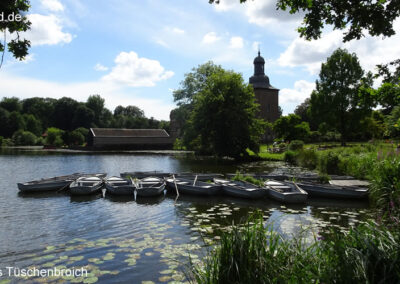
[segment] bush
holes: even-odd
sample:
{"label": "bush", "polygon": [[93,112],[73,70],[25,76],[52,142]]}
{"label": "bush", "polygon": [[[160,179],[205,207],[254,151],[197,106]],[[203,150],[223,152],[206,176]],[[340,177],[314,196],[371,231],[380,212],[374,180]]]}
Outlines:
{"label": "bush", "polygon": [[69,138],[70,144],[78,145],[82,145],[86,140],[84,135],[77,129],[76,129],[69,134]]}
{"label": "bush", "polygon": [[322,136],[322,140],[324,141],[331,142],[336,142],[340,141],[341,137],[341,135],[337,132],[328,131],[325,135]]}
{"label": "bush", "polygon": [[36,143],[37,137],[32,133],[28,131],[18,130],[13,134],[12,139],[14,143],[14,145],[20,146],[23,145],[35,145]]}
{"label": "bush", "polygon": [[304,142],[301,140],[295,140],[291,141],[288,147],[289,150],[292,151],[297,151],[303,149],[304,145]]}
{"label": "bush", "polygon": [[14,146],[13,140],[9,138],[7,138],[3,140],[3,146],[9,147]]}
{"label": "bush", "polygon": [[4,137],[2,136],[0,136],[0,148],[3,144]]}
{"label": "bush", "polygon": [[65,132],[60,129],[53,127],[49,128],[48,128],[46,132],[47,133],[46,142],[49,145],[57,146],[61,146],[63,145],[63,141],[61,137],[63,134]]}
{"label": "bush", "polygon": [[302,167],[307,168],[312,170],[316,168],[318,163],[318,158],[317,151],[313,149],[304,149],[298,153],[297,159],[297,163]]}
{"label": "bush", "polygon": [[317,168],[321,173],[328,174],[340,174],[339,165],[339,154],[335,151],[324,151],[319,154]]}
{"label": "bush", "polygon": [[39,146],[43,146],[45,143],[45,139],[42,137],[38,137],[37,142],[36,140],[36,145]]}
{"label": "bush", "polygon": [[186,150],[186,148],[183,143],[182,139],[176,138],[176,140],[174,142],[173,146],[173,150]]}
{"label": "bush", "polygon": [[297,153],[293,151],[286,151],[284,154],[284,161],[288,163],[295,164],[296,164],[296,161]]}

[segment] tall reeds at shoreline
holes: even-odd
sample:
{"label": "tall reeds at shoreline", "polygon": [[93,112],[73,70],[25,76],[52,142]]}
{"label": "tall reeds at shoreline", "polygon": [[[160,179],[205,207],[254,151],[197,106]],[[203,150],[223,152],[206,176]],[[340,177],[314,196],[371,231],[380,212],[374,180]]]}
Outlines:
{"label": "tall reeds at shoreline", "polygon": [[322,175],[336,174],[353,176],[362,179],[366,179],[370,181],[370,200],[375,207],[380,210],[384,218],[388,218],[389,222],[394,222],[395,225],[400,226],[400,149],[389,145],[382,145],[366,144],[361,146],[347,147],[340,147],[327,150],[319,150],[315,147],[310,147],[302,149],[298,151],[289,151],[285,153],[285,160],[290,163],[296,164],[309,169],[316,170]]}
{"label": "tall reeds at shoreline", "polygon": [[398,283],[400,279],[400,239],[398,233],[393,233],[385,227],[372,223],[360,226],[346,234],[333,231],[324,238],[316,236],[312,243],[302,237],[286,239],[277,233],[272,231],[270,227],[264,227],[262,215],[255,215],[249,219],[244,226],[234,226],[230,232],[225,232],[221,237],[220,243],[204,258],[201,264],[192,265],[190,273],[192,282],[201,283],[324,283]]}

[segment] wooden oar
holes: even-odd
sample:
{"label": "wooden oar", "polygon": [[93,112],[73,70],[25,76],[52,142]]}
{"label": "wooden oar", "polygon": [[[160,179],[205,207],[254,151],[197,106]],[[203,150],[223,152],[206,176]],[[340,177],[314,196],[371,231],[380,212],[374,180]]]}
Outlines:
{"label": "wooden oar", "polygon": [[133,192],[134,196],[134,200],[136,201],[137,191],[138,185],[136,177],[135,179],[132,179],[132,178],[130,175],[129,178],[131,182],[135,187]]}
{"label": "wooden oar", "polygon": [[175,176],[176,175],[172,175],[175,186],[176,192],[178,197],[179,197],[179,193],[176,181]]}
{"label": "wooden oar", "polygon": [[195,179],[193,185],[194,186],[195,186],[198,176],[197,174],[195,177]]}
{"label": "wooden oar", "polygon": [[72,182],[67,184],[57,191],[58,192],[62,191],[63,190],[67,187],[73,182],[71,181]]}

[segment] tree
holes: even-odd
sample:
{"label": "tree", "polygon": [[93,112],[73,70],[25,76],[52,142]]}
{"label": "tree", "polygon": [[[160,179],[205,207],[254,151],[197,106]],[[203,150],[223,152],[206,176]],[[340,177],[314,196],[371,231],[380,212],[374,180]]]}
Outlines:
{"label": "tree", "polygon": [[306,140],[310,134],[310,130],[308,122],[301,121],[301,117],[295,114],[289,114],[289,115],[281,117],[275,121],[273,125],[273,129],[276,135],[280,138],[284,139],[285,141],[300,140]]}
{"label": "tree", "polygon": [[0,104],[0,108],[1,107],[10,112],[11,112],[15,111],[20,112],[22,108],[19,98],[13,97],[9,98],[5,97],[1,100]]}
{"label": "tree", "polygon": [[94,121],[96,125],[99,125],[100,123],[100,119],[104,106],[105,100],[99,95],[92,95],[87,99],[86,106],[93,111],[94,115]]}
{"label": "tree", "polygon": [[41,122],[43,129],[46,129],[53,124],[54,114],[54,106],[57,101],[58,100],[50,98],[46,98],[32,97],[34,98],[29,98],[22,101],[22,112],[25,113],[34,115],[37,119]]}
{"label": "tree", "polygon": [[3,42],[0,42],[0,52],[4,53],[2,57],[1,55],[0,68],[3,62],[5,49],[7,32],[12,35],[17,36],[14,38],[7,44],[8,50],[12,53],[14,57],[22,61],[28,53],[28,50],[30,46],[30,41],[20,38],[20,33],[29,30],[31,24],[26,17],[22,15],[24,13],[28,11],[30,6],[29,4],[29,0],[1,0],[0,7],[0,14],[2,18],[2,21],[0,21],[0,31],[4,34],[4,38]]}
{"label": "tree", "polygon": [[[298,28],[299,34],[309,40],[320,38],[323,29],[325,25],[333,25],[334,29],[344,30],[348,29],[343,39],[345,42],[355,39],[359,39],[364,35],[364,31],[368,31],[370,35],[375,36],[381,35],[390,37],[396,33],[393,27],[393,22],[400,14],[400,2],[397,0],[386,0],[374,1],[370,0],[350,1],[352,0],[342,1],[308,0],[277,0],[276,8],[284,11],[289,10],[289,13],[293,14],[301,12],[305,13],[303,20],[303,26]],[[219,3],[219,0],[209,0],[209,3]],[[238,0],[243,3],[248,0]]]}
{"label": "tree", "polygon": [[390,62],[386,64],[381,64],[376,66],[378,70],[377,74],[375,74],[375,77],[382,77],[384,83],[400,84],[400,59],[396,59],[396,60]]}
{"label": "tree", "polygon": [[106,108],[105,107],[102,111],[101,116],[100,114],[100,119],[98,127],[105,128],[111,127],[110,126],[112,122],[113,116],[110,110]]}
{"label": "tree", "polygon": [[396,84],[387,82],[388,83],[384,83],[377,89],[376,93],[377,99],[379,103],[383,108],[384,115],[385,114],[389,114],[395,106],[400,105],[400,83]]}
{"label": "tree", "polygon": [[265,130],[265,125],[264,121],[256,117],[258,106],[255,101],[255,95],[252,87],[245,83],[241,75],[232,71],[226,71],[222,69],[217,71],[206,78],[203,87],[193,98],[193,104],[194,108],[189,123],[189,131],[184,134],[192,139],[185,139],[185,141],[192,140],[186,145],[189,149],[194,148],[201,153],[214,155],[222,157],[227,156],[237,159],[242,159],[247,155],[246,148],[258,153],[259,147],[260,139]]}
{"label": "tree", "polygon": [[394,107],[391,113],[386,117],[389,133],[391,137],[399,137],[400,135],[400,106],[395,106],[397,107]]}
{"label": "tree", "polygon": [[0,136],[8,137],[13,133],[10,133],[9,124],[9,119],[10,113],[5,109],[1,107],[0,108]]}
{"label": "tree", "polygon": [[30,114],[25,114],[23,115],[25,123],[26,124],[25,127],[26,130],[31,132],[37,136],[40,136],[42,133],[42,127],[40,122],[34,115]]}
{"label": "tree", "polygon": [[62,135],[64,134],[64,131],[60,129],[53,127],[46,129],[47,136],[46,139],[46,143],[49,145],[58,146],[58,147],[63,145],[64,141],[63,143]]}
{"label": "tree", "polygon": [[188,131],[186,124],[190,117],[193,110],[193,101],[196,95],[204,89],[206,85],[206,82],[210,76],[218,72],[223,71],[223,69],[220,65],[216,65],[211,61],[209,61],[197,67],[192,69],[191,72],[185,74],[185,79],[180,82],[180,88],[173,92],[174,102],[176,102],[179,107],[171,111],[170,118],[174,123],[179,131],[178,136],[182,136],[186,132]]}
{"label": "tree", "polygon": [[[372,107],[361,103],[368,102],[365,98],[361,98],[359,91],[364,84],[371,83],[366,80],[362,80],[364,73],[355,54],[351,54],[343,49],[337,49],[327,60],[327,62],[322,64],[319,78],[316,82],[316,89],[311,96],[311,105],[310,109],[313,117],[318,117],[324,122],[334,127],[340,132],[341,136],[342,145],[344,145],[349,135],[352,126],[365,114],[365,110],[370,111]],[[363,91],[368,90],[364,85]],[[368,93],[363,93],[364,97]]]}
{"label": "tree", "polygon": [[65,130],[72,130],[74,129],[73,120],[76,110],[78,107],[79,103],[73,99],[67,97],[63,97],[63,98],[57,100],[54,104],[54,117],[53,126]]}
{"label": "tree", "polygon": [[76,129],[77,130],[72,131],[69,135],[69,140],[70,144],[78,145],[82,145],[86,140],[85,136],[82,133],[82,132]]}
{"label": "tree", "polygon": [[28,131],[23,131],[25,130],[20,129],[13,134],[12,138],[14,145],[18,145],[16,146],[23,145],[36,145],[37,138],[32,132]]}
{"label": "tree", "polygon": [[19,113],[20,112],[14,111],[10,113],[8,121],[8,127],[7,127],[9,130],[8,137],[9,137],[16,131],[20,130],[24,130],[26,127],[26,125],[23,116]]}
{"label": "tree", "polygon": [[86,105],[82,103],[76,108],[74,116],[72,120],[72,127],[74,128],[83,127],[88,128],[92,127],[95,120],[95,115],[94,111],[86,106]]}
{"label": "tree", "polygon": [[224,70],[220,65],[216,65],[211,61],[209,61],[197,67],[198,68],[193,68],[191,72],[185,74],[185,79],[180,83],[181,87],[173,92],[174,102],[176,102],[178,106],[192,103],[194,98],[196,94],[200,92],[205,88],[207,80],[211,75]]}
{"label": "tree", "polygon": [[120,105],[116,107],[114,111],[114,116],[121,115],[136,117],[145,117],[144,114],[143,110],[136,106],[132,106],[130,105],[126,107]]}

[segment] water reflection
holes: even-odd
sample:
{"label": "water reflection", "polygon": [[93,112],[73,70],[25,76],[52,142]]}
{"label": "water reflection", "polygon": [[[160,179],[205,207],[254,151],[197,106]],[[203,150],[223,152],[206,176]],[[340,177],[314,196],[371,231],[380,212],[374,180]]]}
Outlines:
{"label": "water reflection", "polygon": [[96,193],[98,194],[84,195],[71,195],[70,198],[70,202],[73,203],[86,203],[99,199],[103,198],[102,197],[102,193]]}

